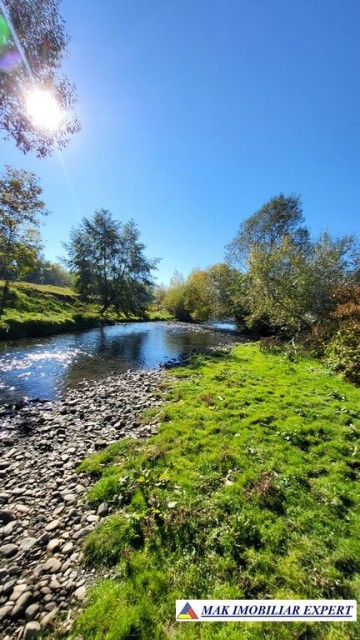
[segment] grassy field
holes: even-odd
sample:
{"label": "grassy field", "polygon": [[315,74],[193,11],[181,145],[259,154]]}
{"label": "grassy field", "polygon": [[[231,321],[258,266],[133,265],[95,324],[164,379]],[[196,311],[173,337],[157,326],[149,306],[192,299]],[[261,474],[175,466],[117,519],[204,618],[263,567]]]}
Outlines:
{"label": "grassy field", "polygon": [[89,495],[90,503],[113,502],[116,509],[88,538],[84,546],[87,563],[99,572],[111,568],[113,578],[101,579],[91,591],[89,601],[69,638],[92,640],[175,640],[179,639],[228,640],[340,640],[360,638],[360,629],[356,623],[219,623],[187,624],[175,622],[175,599],[273,598],[352,599],[359,594],[360,545],[359,534],[359,462],[357,439],[360,422],[360,390],[324,370],[318,362],[304,359],[292,363],[282,355],[261,354],[256,344],[237,347],[232,354],[213,357],[198,356],[190,366],[170,371],[162,392],[166,398],[160,434],[145,441],[124,440],[83,462],[80,470],[98,478]]}
{"label": "grassy field", "polygon": [[[38,285],[27,283],[18,283],[11,285],[8,300],[8,305],[4,314],[0,319],[0,340],[24,337],[37,337],[81,329],[88,329],[103,324],[107,324],[120,320],[114,313],[107,313],[105,317],[100,317],[100,306],[93,304],[85,304],[79,300],[78,295],[70,289],[48,285]],[[149,310],[148,319],[168,319],[168,316]],[[0,299],[2,295],[4,283],[0,281]],[[140,320],[136,316],[125,320]]]}

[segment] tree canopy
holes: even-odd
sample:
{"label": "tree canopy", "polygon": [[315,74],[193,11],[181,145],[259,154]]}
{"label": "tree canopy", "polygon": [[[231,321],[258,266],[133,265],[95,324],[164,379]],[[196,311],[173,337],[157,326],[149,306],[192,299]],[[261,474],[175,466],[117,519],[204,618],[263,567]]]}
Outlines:
{"label": "tree canopy", "polygon": [[237,263],[244,271],[244,287],[239,299],[240,305],[245,312],[248,325],[254,327],[261,321],[276,330],[293,331],[307,328],[329,316],[333,308],[333,291],[341,286],[356,281],[359,261],[359,252],[356,239],[349,235],[334,239],[326,231],[315,239],[310,238],[309,230],[305,227],[300,198],[293,196],[285,197],[282,193],[263,205],[258,211],[243,222],[238,233],[228,248],[228,258],[231,263]]}
{"label": "tree canopy", "polygon": [[234,239],[227,247],[227,257],[229,262],[242,268],[246,268],[251,251],[255,249],[270,252],[276,249],[281,243],[284,236],[291,237],[293,242],[305,251],[309,240],[309,233],[304,224],[304,219],[300,197],[292,195],[287,197],[282,193],[267,202],[257,211],[242,222],[238,232]]}
{"label": "tree canopy", "polygon": [[[48,214],[45,205],[40,198],[42,190],[35,175],[23,170],[16,170],[8,165],[0,179],[0,279],[5,280],[6,285],[12,281],[20,279],[35,267],[41,246],[39,230],[41,216]],[[2,302],[2,310],[5,305],[5,296]],[[7,286],[4,290],[6,296]]]}
{"label": "tree canopy", "polygon": [[83,299],[97,298],[101,301],[103,314],[110,306],[114,308],[117,313],[134,314],[142,314],[151,298],[151,288],[153,284],[152,272],[156,267],[157,259],[150,260],[144,255],[145,246],[140,241],[140,233],[133,219],[124,224],[113,218],[113,214],[109,210],[101,209],[96,211],[91,217],[83,219],[79,227],[72,230],[70,241],[65,245],[68,253],[67,263],[75,278],[75,286]]}
{"label": "tree canopy", "polygon": [[[0,5],[0,127],[5,133],[6,138],[13,138],[18,148],[25,153],[33,150],[40,158],[50,154],[55,147],[63,148],[68,143],[72,135],[79,130],[80,124],[73,111],[76,100],[75,88],[66,77],[61,75],[61,65],[69,39],[65,31],[64,22],[59,13],[60,0],[1,0]],[[53,131],[35,125],[27,110],[27,96],[34,88],[51,92],[63,115],[60,125]]]}

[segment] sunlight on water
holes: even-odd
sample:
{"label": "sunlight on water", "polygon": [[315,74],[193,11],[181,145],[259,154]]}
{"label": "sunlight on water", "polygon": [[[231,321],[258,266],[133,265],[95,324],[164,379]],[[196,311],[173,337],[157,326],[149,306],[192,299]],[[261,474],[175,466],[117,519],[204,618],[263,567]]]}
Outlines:
{"label": "sunlight on water", "polygon": [[214,331],[202,331],[195,327],[176,324],[145,322],[147,323],[130,323],[106,327],[83,332],[64,334],[41,339],[23,340],[0,344],[0,402],[9,402],[23,397],[53,399],[68,389],[74,387],[82,380],[96,381],[130,369],[155,368],[161,363],[179,356],[196,348],[202,348],[218,344],[221,340],[221,333]]}
{"label": "sunlight on water", "polygon": [[[11,352],[5,353],[0,359],[0,368],[4,373],[16,370],[22,370],[31,368],[35,366],[39,369],[45,366],[46,367],[50,361],[54,361],[64,368],[70,365],[78,354],[82,353],[80,349],[68,349],[64,352],[58,351],[43,351],[36,353],[28,353],[23,356],[13,356]],[[30,371],[28,374],[21,374],[17,377],[23,377],[27,375],[31,375]]]}

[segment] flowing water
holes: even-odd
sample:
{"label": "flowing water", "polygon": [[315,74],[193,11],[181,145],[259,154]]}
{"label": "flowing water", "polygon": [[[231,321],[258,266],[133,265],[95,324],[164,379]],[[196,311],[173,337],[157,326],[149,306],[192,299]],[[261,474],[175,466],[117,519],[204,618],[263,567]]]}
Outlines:
{"label": "flowing water", "polygon": [[130,369],[155,368],[160,364],[195,349],[215,346],[223,342],[226,334],[226,341],[235,340],[234,327],[230,323],[212,324],[207,328],[179,323],[161,322],[120,324],[87,331],[70,333],[44,338],[0,343],[0,402],[9,402],[23,398],[35,398],[54,399],[68,389],[74,387],[82,380],[100,380],[111,374],[115,375]]}

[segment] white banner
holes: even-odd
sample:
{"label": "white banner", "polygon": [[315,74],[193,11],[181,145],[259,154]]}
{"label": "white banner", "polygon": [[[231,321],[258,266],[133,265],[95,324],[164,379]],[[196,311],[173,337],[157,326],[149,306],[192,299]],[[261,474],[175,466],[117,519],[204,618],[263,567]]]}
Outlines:
{"label": "white banner", "polygon": [[357,604],[355,600],[176,600],[176,620],[182,622],[232,622],[236,621],[243,622],[293,622],[297,621],[344,622],[357,621]]}

